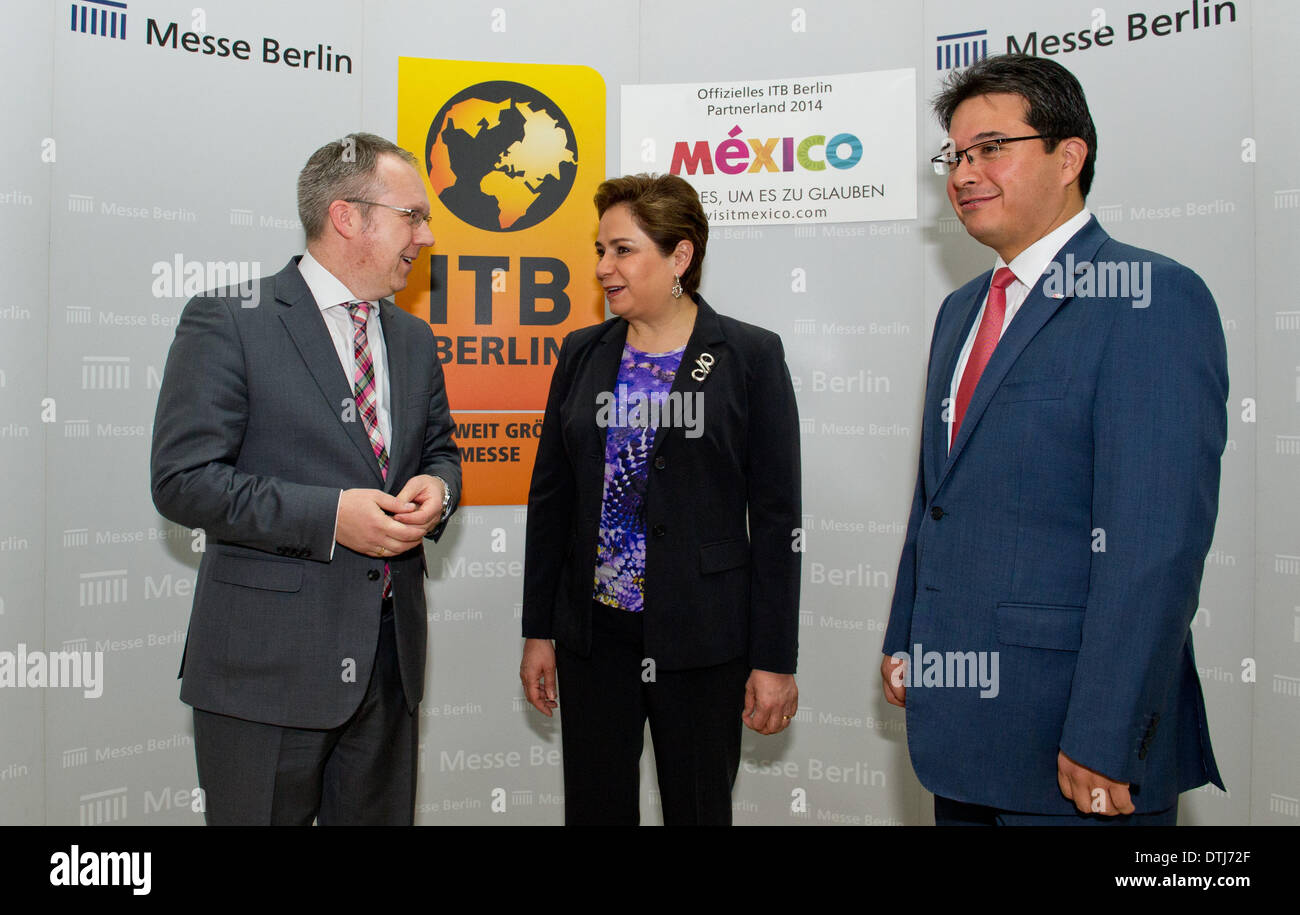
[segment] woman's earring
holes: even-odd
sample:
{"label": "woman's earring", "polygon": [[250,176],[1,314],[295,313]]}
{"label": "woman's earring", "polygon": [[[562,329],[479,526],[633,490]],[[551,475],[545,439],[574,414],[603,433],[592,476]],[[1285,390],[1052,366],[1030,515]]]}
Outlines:
{"label": "woman's earring", "polygon": [[683,294],[683,290],[680,281],[680,276],[675,276],[674,283],[671,289],[671,293],[674,298],[680,298]]}

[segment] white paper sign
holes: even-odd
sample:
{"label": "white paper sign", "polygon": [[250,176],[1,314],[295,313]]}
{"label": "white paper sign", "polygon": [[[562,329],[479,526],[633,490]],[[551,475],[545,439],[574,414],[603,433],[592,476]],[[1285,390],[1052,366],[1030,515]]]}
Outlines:
{"label": "white paper sign", "polygon": [[679,174],[698,190],[711,225],[799,224],[911,219],[917,218],[916,81],[912,68],[886,71],[791,79],[622,86],[621,102],[621,171],[626,174],[646,172]]}

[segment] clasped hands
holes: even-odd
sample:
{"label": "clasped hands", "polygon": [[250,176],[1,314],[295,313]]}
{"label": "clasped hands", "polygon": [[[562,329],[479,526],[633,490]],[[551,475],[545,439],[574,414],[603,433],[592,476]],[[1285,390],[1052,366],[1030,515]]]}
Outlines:
{"label": "clasped hands", "polygon": [[343,491],[339,503],[335,538],[338,543],[359,553],[374,557],[394,556],[408,551],[418,544],[441,520],[444,495],[442,483],[434,477],[422,474],[411,478],[395,496],[376,489],[351,489]]}
{"label": "clasped hands", "polygon": [[[1131,799],[1129,783],[1116,781],[1071,759],[1062,751],[1058,750],[1057,767],[1058,786],[1062,794],[1073,803],[1080,813],[1110,816],[1131,814],[1136,809]],[[887,656],[882,660],[881,671],[885,697],[889,703],[899,707],[905,707],[906,695],[906,659]]]}

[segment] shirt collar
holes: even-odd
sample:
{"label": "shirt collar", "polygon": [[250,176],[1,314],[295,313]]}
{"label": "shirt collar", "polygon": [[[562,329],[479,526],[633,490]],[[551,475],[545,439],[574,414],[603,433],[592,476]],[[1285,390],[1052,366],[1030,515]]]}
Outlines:
{"label": "shirt collar", "polygon": [[1025,249],[1008,264],[998,255],[994,270],[1003,267],[1010,267],[1018,282],[1031,289],[1036,285],[1043,272],[1069,240],[1088,223],[1092,216],[1086,206],[1081,211]]}
{"label": "shirt collar", "polygon": [[[358,301],[341,281],[315,259],[309,252],[305,252],[298,264],[299,271],[316,301],[319,309],[323,311],[328,308],[354,301]],[[377,301],[370,300],[371,309],[370,314],[377,314]]]}

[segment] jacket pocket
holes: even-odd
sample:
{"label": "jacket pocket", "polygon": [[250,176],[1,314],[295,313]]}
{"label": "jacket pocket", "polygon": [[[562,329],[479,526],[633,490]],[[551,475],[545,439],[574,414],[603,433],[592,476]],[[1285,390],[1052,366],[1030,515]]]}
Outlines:
{"label": "jacket pocket", "polygon": [[302,564],[295,562],[215,553],[212,574],[214,580],[238,586],[283,592],[295,592],[300,590],[303,584],[304,572]]}
{"label": "jacket pocket", "polygon": [[1079,651],[1085,608],[1075,606],[1011,603],[998,603],[995,613],[995,630],[998,641],[1004,644],[1067,651]]}
{"label": "jacket pocket", "polygon": [[710,574],[746,565],[749,560],[749,544],[746,540],[734,539],[701,545],[700,553],[700,574]]}
{"label": "jacket pocket", "polygon": [[1068,379],[1064,378],[1032,380],[1004,383],[998,389],[993,399],[993,403],[1011,403],[1015,402],[1060,400],[1064,398],[1068,387]]}

